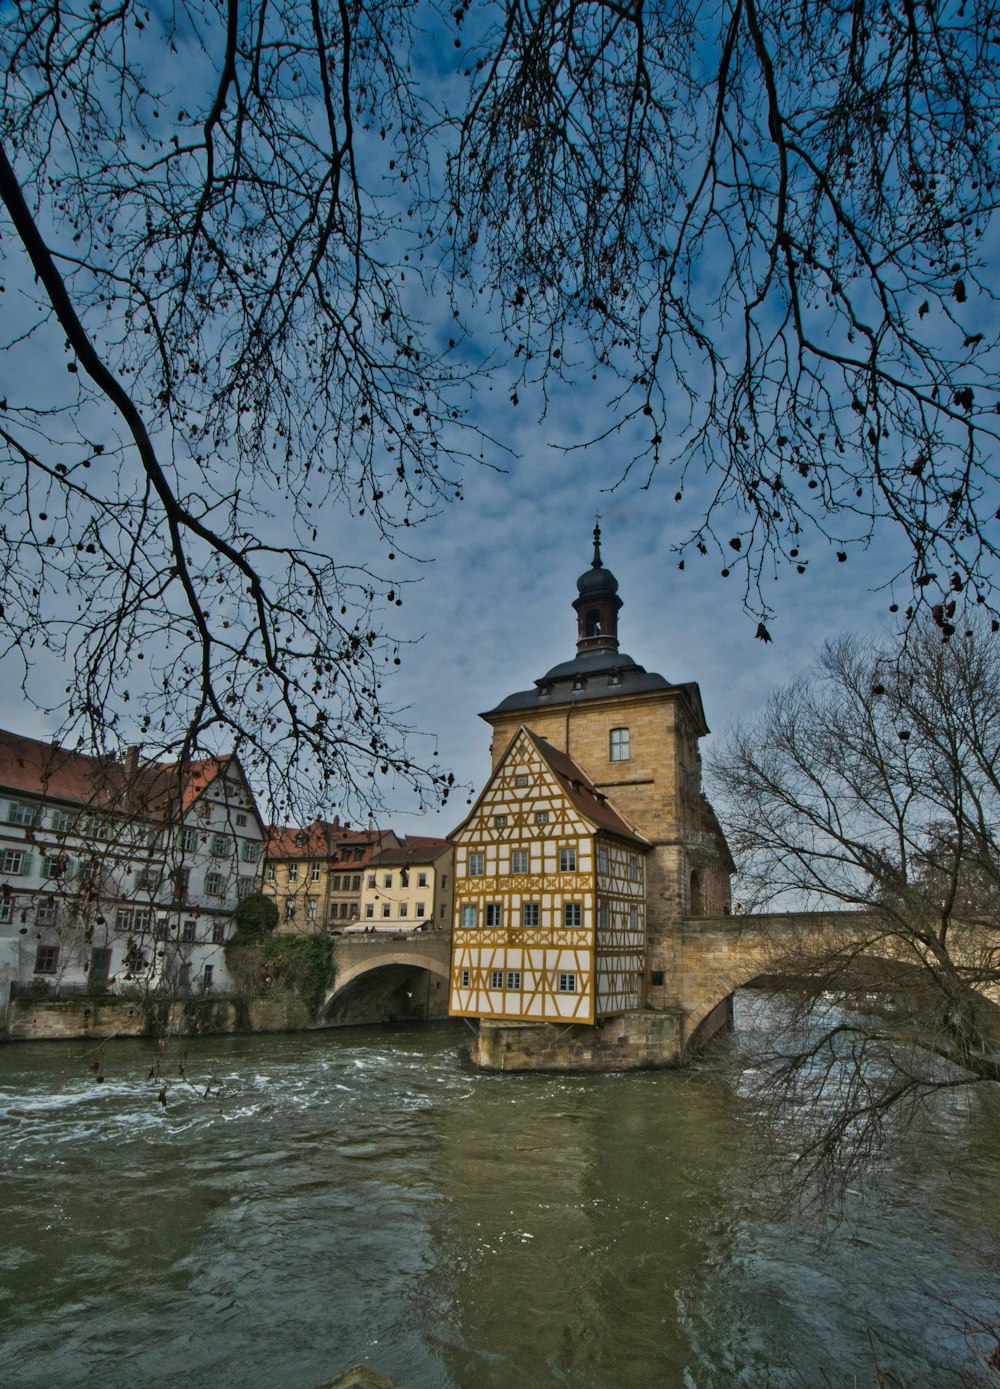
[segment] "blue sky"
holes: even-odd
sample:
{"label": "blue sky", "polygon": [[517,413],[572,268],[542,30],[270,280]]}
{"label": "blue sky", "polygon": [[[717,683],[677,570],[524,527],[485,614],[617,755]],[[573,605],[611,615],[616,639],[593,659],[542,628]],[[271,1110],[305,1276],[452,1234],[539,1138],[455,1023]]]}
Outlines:
{"label": "blue sky", "polygon": [[[505,469],[466,464],[462,499],[406,534],[411,556],[377,538],[369,522],[328,506],[318,523],[329,551],[340,560],[365,562],[386,578],[403,580],[404,606],[386,610],[386,629],[405,640],[400,667],[387,666],[383,694],[413,728],[412,755],[427,764],[434,754],[472,794],[480,789],[489,767],[489,730],[477,715],[573,653],[575,579],[590,562],[594,514],[602,513],[605,561],[618,577],[624,605],[619,625],[623,650],[672,681],[698,680],[714,737],[761,706],[771,689],[805,669],[824,640],[845,631],[884,631],[893,595],[882,588],[909,560],[894,533],[883,527],[866,551],[850,548],[847,564],[837,563],[833,544],[807,536],[802,545],[805,575],[788,566],[767,589],[769,646],[756,639],[757,618],[745,614],[742,570],[723,578],[721,554],[690,555],[682,572],[672,551],[697,525],[711,494],[711,479],[690,476],[677,503],[677,479],[665,464],[646,489],[641,467],[621,482],[638,434],[629,432],[568,453],[566,447],[604,434],[610,420],[607,383],[583,371],[572,385],[555,386],[545,416],[538,388],[521,388],[514,407],[502,373],[476,384],[469,419],[500,445],[494,457]],[[35,385],[44,402],[65,369],[62,334],[53,331],[23,344],[10,372]],[[49,737],[56,724],[26,704],[20,692],[21,668],[10,657],[0,665],[0,723],[33,736]],[[440,815],[417,815],[412,796],[390,800],[382,821],[411,832],[444,833],[462,819],[466,797],[458,793]],[[429,341],[445,342],[454,330],[444,285],[419,305]],[[495,348],[495,322],[486,311],[468,322],[467,354],[486,358]],[[424,57],[433,61],[441,102],[464,85],[447,76],[455,59],[451,48],[431,45]],[[39,665],[38,697],[61,689],[65,676],[51,659]],[[723,541],[740,528],[721,520],[716,532]],[[420,300],[420,284],[411,276],[408,293]],[[678,399],[678,435],[684,432],[683,403]],[[14,247],[7,276],[18,273]],[[366,156],[380,150],[373,135]]]}

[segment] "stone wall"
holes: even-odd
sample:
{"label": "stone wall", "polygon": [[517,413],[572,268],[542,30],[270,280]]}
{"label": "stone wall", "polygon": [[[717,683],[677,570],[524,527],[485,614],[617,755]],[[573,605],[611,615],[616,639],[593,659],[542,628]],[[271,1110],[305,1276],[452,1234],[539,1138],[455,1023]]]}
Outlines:
{"label": "stone wall", "polygon": [[666,1068],[681,1063],[681,1018],[678,1010],[636,1010],[592,1026],[519,1023],[480,1020],[478,1035],[469,1046],[472,1062],[485,1070],[518,1072],[535,1071],[612,1072]]}
{"label": "stone wall", "polygon": [[68,999],[14,999],[9,1003],[5,1028],[0,1037],[9,1041],[178,1035],[221,1035],[252,1032],[279,1032],[301,1030],[313,1025],[309,1011],[302,1001],[290,996],[246,1000],[197,996],[167,1000],[138,1000],[100,996]]}

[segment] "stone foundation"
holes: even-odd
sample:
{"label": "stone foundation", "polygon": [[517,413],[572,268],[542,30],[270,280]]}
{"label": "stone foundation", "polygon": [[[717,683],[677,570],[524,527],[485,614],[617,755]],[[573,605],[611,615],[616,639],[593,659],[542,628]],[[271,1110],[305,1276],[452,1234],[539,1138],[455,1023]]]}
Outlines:
{"label": "stone foundation", "polygon": [[470,1046],[471,1061],[482,1069],[493,1071],[517,1071],[620,1072],[670,1067],[682,1064],[681,1011],[644,1009],[607,1019],[594,1026],[500,1022],[481,1019],[478,1034]]}

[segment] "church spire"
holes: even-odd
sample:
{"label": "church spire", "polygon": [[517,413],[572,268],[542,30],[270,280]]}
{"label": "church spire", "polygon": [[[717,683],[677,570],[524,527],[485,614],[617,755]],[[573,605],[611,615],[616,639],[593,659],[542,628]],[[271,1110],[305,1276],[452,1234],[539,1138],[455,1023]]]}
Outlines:
{"label": "church spire", "polygon": [[593,568],[603,568],[600,548],[601,533],[599,523],[600,516],[598,517],[593,531],[594,543],[594,549]]}

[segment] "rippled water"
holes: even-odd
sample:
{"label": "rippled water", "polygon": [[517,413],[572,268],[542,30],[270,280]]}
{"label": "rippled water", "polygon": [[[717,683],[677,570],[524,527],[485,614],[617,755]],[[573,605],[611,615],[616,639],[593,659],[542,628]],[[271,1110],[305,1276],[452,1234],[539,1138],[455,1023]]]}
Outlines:
{"label": "rippled water", "polygon": [[0,1316],[3,1326],[3,1386],[160,1386],[307,1389],[364,1360],[408,1389],[673,1389],[776,1389],[873,1383],[871,1336],[881,1365],[906,1374],[913,1389],[935,1389],[967,1371],[976,1385],[997,1384],[981,1363],[994,1342],[976,1336],[976,1320],[1000,1322],[995,1256],[1000,1246],[1000,1161],[996,1120],[978,1108],[944,1110],[914,1143],[881,1197],[857,1202],[849,1221],[826,1235],[792,1217],[778,1223],[757,1211],[740,1107],[724,1079],[705,1071],[616,1077],[492,1076],[472,1072],[464,1058],[465,1027],[447,1024],[424,1029],[364,1030],[192,1042],[186,1069],[198,1087],[172,1082],[165,1108],[156,1101],[161,1081],[146,1079],[156,1048],[136,1041],[105,1045],[97,1082],[85,1044],[33,1044],[0,1048]]}

